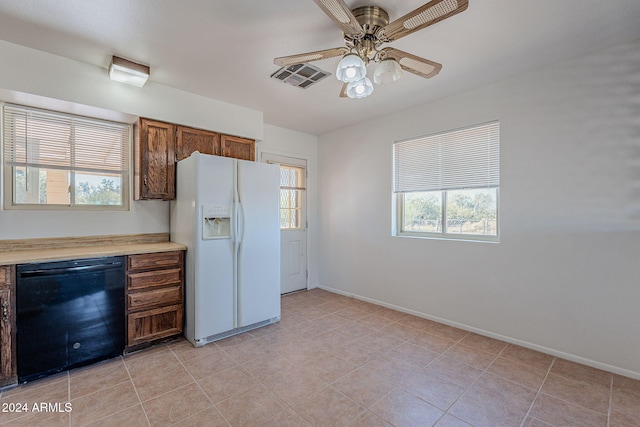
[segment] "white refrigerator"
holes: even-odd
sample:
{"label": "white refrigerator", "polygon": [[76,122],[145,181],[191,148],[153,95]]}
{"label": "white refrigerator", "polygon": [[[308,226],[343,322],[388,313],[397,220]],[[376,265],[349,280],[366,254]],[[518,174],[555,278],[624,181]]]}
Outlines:
{"label": "white refrigerator", "polygon": [[176,188],[176,199],[171,202],[171,240],[187,246],[185,269],[185,336],[195,347],[226,337],[278,321],[281,315],[280,298],[279,166],[275,165],[196,153],[177,163]]}

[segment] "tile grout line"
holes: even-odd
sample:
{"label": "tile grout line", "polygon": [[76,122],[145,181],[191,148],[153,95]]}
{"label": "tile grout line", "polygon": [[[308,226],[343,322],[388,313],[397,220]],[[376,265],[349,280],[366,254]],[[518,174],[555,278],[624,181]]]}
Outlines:
{"label": "tile grout line", "polygon": [[[471,425],[471,422],[463,418],[449,412],[452,407],[461,399],[462,399],[471,387],[473,387],[478,381],[488,370],[495,362],[502,353],[507,347],[505,346],[494,358],[490,364],[484,369],[482,371],[478,376],[456,399],[451,405],[449,405],[440,419],[441,419],[447,414],[455,417]],[[445,354],[447,352],[466,337],[471,332],[469,332],[457,342],[444,352],[441,355],[441,357],[446,357]],[[459,362],[459,363],[473,367],[474,367],[463,362]]]}
{"label": "tile grout line", "polygon": [[[72,400],[82,399],[87,396],[111,389],[126,383],[125,381],[119,383],[111,385],[108,387],[102,389],[96,390],[78,397]],[[136,406],[136,404],[126,407],[113,413],[109,414],[97,419],[91,420],[90,423],[108,418],[114,415],[125,411]],[[129,381],[137,395],[137,391],[126,366],[123,356],[117,356],[122,362],[129,376]],[[69,397],[71,397],[70,384],[71,379],[70,375],[73,370],[66,371],[69,378]],[[141,402],[138,395],[139,405]],[[70,414],[70,424],[71,422],[71,412]],[[71,398],[68,402],[72,403]],[[110,359],[112,360],[116,358]]]}
{"label": "tile grout line", "polygon": [[[461,420],[466,423],[468,422],[463,418],[457,416],[453,414],[449,413],[449,411],[466,393],[479,379],[491,367],[504,351],[508,347],[505,345],[502,350],[496,354],[493,360],[478,376],[457,398],[454,402],[450,404],[444,412],[442,416],[436,421],[435,425],[447,415],[449,415]],[[429,364],[442,357],[447,357],[443,355],[456,345],[460,343],[464,338],[470,334],[470,332],[463,337],[453,345],[446,350],[437,358]],[[460,363],[466,364],[462,362]]]}
{"label": "tile grout line", "polygon": [[524,424],[529,416],[537,399],[541,392],[542,388],[544,385],[551,371],[551,370],[557,359],[555,356],[552,361],[552,362],[548,368],[544,378],[543,379],[531,403],[529,408],[522,421],[520,427],[524,427]]}
{"label": "tile grout line", "polygon": [[[178,355],[172,350],[170,346],[167,346],[171,353],[175,356],[179,363],[185,370],[199,389],[200,389],[207,398],[211,404],[213,408],[215,408],[225,422],[230,426],[232,426],[232,424],[224,415],[217,406],[211,399],[209,395],[207,394],[199,383],[193,375],[184,364]],[[230,357],[232,357],[221,347],[216,345],[217,349],[218,348]],[[196,414],[206,411],[208,409],[204,409]],[[215,345],[215,343],[210,343],[208,344]],[[204,355],[200,357],[205,357],[208,355]],[[190,416],[184,419],[188,419],[191,415]],[[163,394],[170,393],[168,392]],[[233,359],[237,363],[238,362]]]}
{"label": "tile grout line", "polygon": [[[237,365],[254,378],[260,385],[266,389],[272,394],[280,401],[289,409],[297,415],[303,420],[310,425],[311,425],[304,416],[297,411],[293,408],[293,404],[290,404],[281,397],[267,386],[264,381],[258,378],[251,372],[245,369],[239,364]],[[311,374],[321,381],[325,383],[323,389],[331,385],[320,378],[313,372]],[[281,353],[277,350],[274,351],[282,357],[283,357],[290,363],[294,363],[288,359]],[[265,380],[274,376],[278,374],[276,373],[272,375],[265,378]],[[247,363],[257,358],[258,357],[246,361],[243,363]],[[267,419],[276,418],[274,417],[280,413],[278,413]],[[297,368],[297,366],[291,365],[293,368]],[[295,402],[296,404],[300,402]],[[231,423],[228,424],[232,425]]]}
{"label": "tile grout line", "polygon": [[[414,394],[404,389],[403,384],[397,386],[391,383],[389,383],[392,387],[391,389],[370,405],[370,407],[375,405],[395,389],[399,389],[411,395],[431,406],[443,412],[443,413],[436,421],[433,425],[437,424],[448,412],[448,410],[443,410],[429,402]],[[429,366],[434,363],[441,358],[445,357],[444,354],[452,348],[463,340],[470,333],[468,332],[456,341],[444,351],[438,354],[438,356],[424,366],[423,369]],[[402,339],[403,343],[408,343],[416,346],[426,351],[431,351],[431,350],[413,343],[410,341]],[[439,335],[435,336],[442,338],[448,338]],[[366,365],[368,362],[358,368],[359,369]],[[385,354],[393,350],[392,348],[391,350],[381,354]],[[366,411],[370,411],[370,409],[365,407]],[[390,422],[390,421],[380,416],[382,418],[386,421]],[[374,373],[371,374],[381,379]],[[463,392],[456,401],[465,393]],[[401,344],[393,348],[398,348]],[[448,407],[449,409],[455,402]],[[372,410],[371,412],[375,414]]]}
{"label": "tile grout line", "polygon": [[612,411],[613,390],[614,376],[612,373],[610,383],[609,402],[607,416],[607,427],[610,427]]}
{"label": "tile grout line", "polygon": [[124,366],[127,372],[127,374],[136,394],[137,397],[146,419],[149,426],[151,426],[151,424],[147,413],[145,409],[139,394],[128,367],[126,363],[125,364],[124,356],[121,356],[121,359]]}
{"label": "tile grout line", "polygon": [[[357,402],[332,385],[332,384],[341,379],[362,368],[366,363],[364,365],[358,366],[348,373],[330,382],[328,382],[321,378],[316,374],[312,372],[311,374],[316,378],[325,383],[324,387],[319,391],[329,388],[341,395],[358,406],[363,409],[352,419],[348,421],[349,426],[365,413],[370,412],[369,408]],[[288,403],[274,392],[261,380],[256,377],[250,372],[246,371],[252,376],[262,385],[272,393],[280,400],[292,411],[299,416],[306,422],[308,423],[307,419],[301,414],[293,408],[293,405]],[[351,340],[354,342],[364,338],[374,332],[379,332],[379,330],[372,329],[370,332],[358,338]],[[337,327],[329,329],[323,333],[334,331],[339,328]],[[355,324],[358,321],[352,321],[345,318],[345,321],[351,322]],[[285,355],[277,351],[275,351],[283,357],[288,360]],[[389,352],[401,345],[400,343],[398,346],[394,347],[387,352]],[[336,313],[331,313],[326,316],[321,317],[327,317],[335,314]],[[318,356],[318,359],[325,356],[326,354]],[[341,360],[349,362],[337,356]],[[297,404],[304,400],[302,398]],[[344,336],[338,332],[335,333]]]}

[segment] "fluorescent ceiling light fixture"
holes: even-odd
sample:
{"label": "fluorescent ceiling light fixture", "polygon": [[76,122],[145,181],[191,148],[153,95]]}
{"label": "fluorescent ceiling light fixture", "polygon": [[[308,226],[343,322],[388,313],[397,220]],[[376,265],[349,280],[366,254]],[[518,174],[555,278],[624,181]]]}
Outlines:
{"label": "fluorescent ceiling light fixture", "polygon": [[386,84],[390,84],[398,80],[402,75],[402,68],[396,60],[391,58],[388,58],[381,61],[374,72],[373,80],[377,84],[385,85]]}
{"label": "fluorescent ceiling light fixture", "polygon": [[356,53],[349,53],[342,58],[337,67],[336,74],[337,79],[345,83],[349,83],[358,81],[365,77],[367,72],[365,63]]}
{"label": "fluorescent ceiling light fixture", "polygon": [[109,75],[111,80],[139,87],[143,87],[150,74],[150,69],[148,66],[140,64],[115,56],[113,56],[109,71]]}
{"label": "fluorescent ceiling light fixture", "polygon": [[355,98],[357,99],[366,97],[370,95],[374,90],[373,85],[369,78],[365,76],[365,77],[358,81],[349,83],[347,87],[347,96],[350,98]]}

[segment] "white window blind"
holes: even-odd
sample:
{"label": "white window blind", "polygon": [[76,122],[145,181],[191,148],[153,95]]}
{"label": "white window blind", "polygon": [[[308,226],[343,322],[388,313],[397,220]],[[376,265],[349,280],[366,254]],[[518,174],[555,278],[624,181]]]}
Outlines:
{"label": "white window blind", "polygon": [[394,192],[398,193],[445,190],[498,187],[500,178],[499,173],[499,152],[500,136],[499,121],[405,141],[395,142],[394,147]]}
{"label": "white window blind", "polygon": [[96,173],[129,173],[129,125],[117,123],[12,105],[5,105],[3,121],[4,137],[4,162],[11,166],[22,166]]}
{"label": "white window blind", "polygon": [[91,206],[110,206],[116,209],[128,208],[128,197],[130,150],[130,125],[16,105],[6,104],[3,108],[2,124],[5,179],[5,207],[30,207],[45,205],[73,208]]}

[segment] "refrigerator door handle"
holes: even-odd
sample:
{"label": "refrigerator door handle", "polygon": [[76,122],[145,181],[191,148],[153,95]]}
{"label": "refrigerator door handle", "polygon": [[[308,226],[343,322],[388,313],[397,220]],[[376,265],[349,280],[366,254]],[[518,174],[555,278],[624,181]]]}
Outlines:
{"label": "refrigerator door handle", "polygon": [[238,227],[239,203],[234,200],[233,207],[233,212],[231,216],[233,224],[231,225],[233,235],[232,240],[232,252],[233,274],[233,327],[234,329],[238,327],[238,293],[237,284],[239,283],[238,270],[238,263],[239,259],[238,255],[239,251],[239,238]]}
{"label": "refrigerator door handle", "polygon": [[230,222],[230,232],[229,230],[231,244],[234,244],[236,240],[236,219],[233,210],[232,211],[229,218]]}
{"label": "refrigerator door handle", "polygon": [[245,220],[245,214],[244,210],[243,205],[242,203],[238,203],[238,214],[239,218],[238,223],[238,233],[237,240],[240,244],[241,243],[244,236]]}

